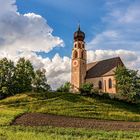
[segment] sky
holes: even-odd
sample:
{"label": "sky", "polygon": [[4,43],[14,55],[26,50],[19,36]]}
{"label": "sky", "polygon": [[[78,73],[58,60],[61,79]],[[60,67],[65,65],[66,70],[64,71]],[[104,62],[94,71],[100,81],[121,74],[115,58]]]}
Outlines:
{"label": "sky", "polygon": [[49,84],[55,89],[65,82],[70,81],[71,57],[71,53],[73,45],[73,34],[77,29],[79,23],[80,23],[81,29],[86,35],[86,40],[85,38],[87,52],[88,62],[96,61],[113,57],[120,56],[126,66],[131,69],[140,70],[140,4],[140,0],[58,0],[0,0],[0,58],[6,57],[16,62],[21,57],[25,57],[31,61],[35,69],[43,68],[46,69],[46,74]]}

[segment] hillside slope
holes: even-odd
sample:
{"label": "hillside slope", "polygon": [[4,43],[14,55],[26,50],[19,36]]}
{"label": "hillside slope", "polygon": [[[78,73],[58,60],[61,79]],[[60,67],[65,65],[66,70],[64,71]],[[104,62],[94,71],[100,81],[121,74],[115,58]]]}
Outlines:
{"label": "hillside slope", "polygon": [[88,118],[100,119],[111,120],[115,120],[136,121],[140,121],[140,105],[134,105],[126,103],[120,102],[122,101],[117,101],[109,99],[104,99],[100,97],[93,98],[85,97],[78,95],[71,94],[57,93],[49,93],[44,96],[37,93],[25,93],[23,94],[19,94],[12,97],[7,98],[0,101],[0,112],[1,110],[0,117],[0,125],[7,125],[9,124],[18,116],[25,113],[31,112],[48,113],[53,114],[70,116]]}

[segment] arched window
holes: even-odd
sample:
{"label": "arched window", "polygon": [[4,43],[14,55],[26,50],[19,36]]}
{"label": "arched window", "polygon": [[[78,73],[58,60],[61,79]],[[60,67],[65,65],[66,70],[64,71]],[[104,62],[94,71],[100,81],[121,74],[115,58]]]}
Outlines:
{"label": "arched window", "polygon": [[81,44],[79,42],[78,44],[78,48],[81,48]]}
{"label": "arched window", "polygon": [[112,88],[112,80],[110,78],[108,81],[108,87],[111,88]]}
{"label": "arched window", "polygon": [[78,54],[76,50],[75,49],[73,57],[76,58],[78,57]]}
{"label": "arched window", "polygon": [[99,89],[102,89],[102,81],[99,81],[98,85]]}
{"label": "arched window", "polygon": [[75,47],[76,49],[76,45],[75,43]]}
{"label": "arched window", "polygon": [[81,54],[81,58],[84,59],[84,51],[82,51]]}

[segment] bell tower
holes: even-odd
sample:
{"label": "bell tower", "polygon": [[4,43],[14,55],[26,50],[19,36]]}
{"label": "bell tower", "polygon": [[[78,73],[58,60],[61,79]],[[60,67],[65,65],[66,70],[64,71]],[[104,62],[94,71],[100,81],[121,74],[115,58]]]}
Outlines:
{"label": "bell tower", "polygon": [[86,71],[86,67],[87,57],[85,47],[85,43],[84,41],[85,37],[85,33],[81,31],[80,26],[79,24],[78,30],[74,33],[74,43],[72,51],[72,55],[71,72],[71,79],[72,91],[75,92],[79,91],[80,86],[85,83]]}

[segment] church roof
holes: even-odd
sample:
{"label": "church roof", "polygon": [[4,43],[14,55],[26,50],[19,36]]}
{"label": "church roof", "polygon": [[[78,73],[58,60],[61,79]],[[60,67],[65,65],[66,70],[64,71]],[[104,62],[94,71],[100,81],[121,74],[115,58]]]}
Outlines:
{"label": "church roof", "polygon": [[122,65],[122,66],[124,65],[120,57],[117,57],[113,58],[104,60],[91,63],[87,64],[87,68],[86,79],[98,77],[100,77],[104,75],[110,71],[114,68],[118,66],[118,65]]}
{"label": "church roof", "polygon": [[85,33],[81,31],[80,26],[79,24],[78,29],[74,34],[74,40],[77,41],[84,41],[85,37]]}

